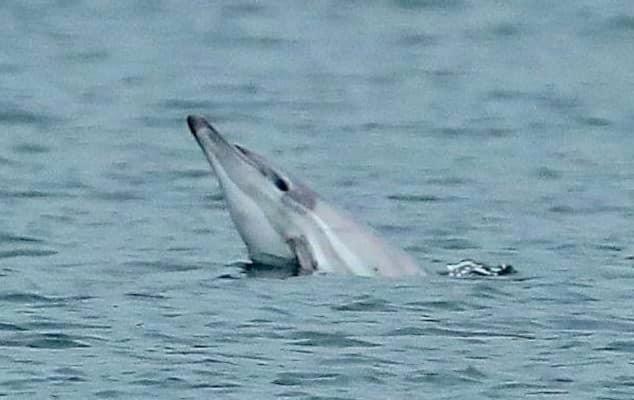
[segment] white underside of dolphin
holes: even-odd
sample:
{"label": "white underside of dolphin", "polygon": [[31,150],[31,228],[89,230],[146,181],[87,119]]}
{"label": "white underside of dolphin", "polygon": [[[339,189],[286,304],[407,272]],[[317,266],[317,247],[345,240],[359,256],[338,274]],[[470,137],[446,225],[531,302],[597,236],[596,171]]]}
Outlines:
{"label": "white underside of dolphin", "polygon": [[412,258],[401,249],[391,246],[376,235],[370,228],[358,223],[341,211],[336,210],[305,185],[282,172],[260,155],[240,146],[231,144],[204,119],[196,116],[188,116],[187,121],[190,129],[215,172],[222,190],[232,219],[253,261],[274,266],[296,266],[298,274],[306,274],[316,272],[394,277],[425,274]]}

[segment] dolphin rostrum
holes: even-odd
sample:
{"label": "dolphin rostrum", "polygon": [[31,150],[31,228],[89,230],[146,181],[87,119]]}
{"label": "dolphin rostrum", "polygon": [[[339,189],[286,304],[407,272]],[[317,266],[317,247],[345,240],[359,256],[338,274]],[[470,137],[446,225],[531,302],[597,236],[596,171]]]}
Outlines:
{"label": "dolphin rostrum", "polygon": [[241,146],[230,143],[203,118],[198,116],[188,116],[187,121],[189,128],[212,166],[223,192],[230,215],[254,262],[276,266],[295,266],[297,274],[309,274],[314,272],[343,273],[367,276],[382,276],[393,277],[425,274],[411,257],[402,250],[386,243],[365,226],[361,225],[323,201],[317,194],[305,185],[276,168],[262,156]]}

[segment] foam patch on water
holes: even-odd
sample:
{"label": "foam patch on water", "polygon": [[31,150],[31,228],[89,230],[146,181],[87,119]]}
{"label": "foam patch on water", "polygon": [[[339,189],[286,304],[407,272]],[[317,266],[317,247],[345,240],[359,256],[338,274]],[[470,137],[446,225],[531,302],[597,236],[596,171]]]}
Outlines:
{"label": "foam patch on water", "polygon": [[480,263],[470,259],[464,259],[455,264],[449,264],[446,266],[448,270],[448,275],[454,277],[485,276],[498,276],[512,274],[517,272],[510,264],[502,264],[493,266],[482,263]]}

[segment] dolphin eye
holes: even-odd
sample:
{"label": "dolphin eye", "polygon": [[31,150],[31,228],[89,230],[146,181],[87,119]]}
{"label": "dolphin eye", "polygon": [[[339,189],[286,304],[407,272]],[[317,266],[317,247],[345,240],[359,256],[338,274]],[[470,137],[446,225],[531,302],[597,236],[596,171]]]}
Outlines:
{"label": "dolphin eye", "polygon": [[274,177],[274,182],[276,186],[279,190],[283,192],[287,192],[289,189],[289,187],[286,181],[281,178],[277,176]]}
{"label": "dolphin eye", "polygon": [[241,154],[245,156],[254,167],[258,169],[261,174],[271,180],[280,191],[285,192],[289,192],[289,183],[285,179],[278,175],[274,169],[270,167],[264,158],[237,144],[234,144],[234,146]]}

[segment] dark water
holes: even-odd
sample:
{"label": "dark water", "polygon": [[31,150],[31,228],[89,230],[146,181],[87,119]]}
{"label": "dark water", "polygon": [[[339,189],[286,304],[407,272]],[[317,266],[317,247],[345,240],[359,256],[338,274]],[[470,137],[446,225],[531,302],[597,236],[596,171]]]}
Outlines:
{"label": "dark water", "polygon": [[[117,2],[8,0],[0,6],[0,398],[164,398],[358,399],[379,398],[488,399],[493,398],[634,399],[634,228],[634,12],[630,1],[446,1],[194,2],[158,1]],[[456,279],[434,273],[428,278],[402,281],[326,276],[291,279],[240,278],[236,262],[246,255],[204,159],[188,132],[183,118],[192,112],[207,115],[227,136],[267,155],[308,182],[328,200],[351,211],[410,252],[430,271],[440,272],[446,263],[468,257],[493,263],[511,263],[520,272],[507,278]]]}

